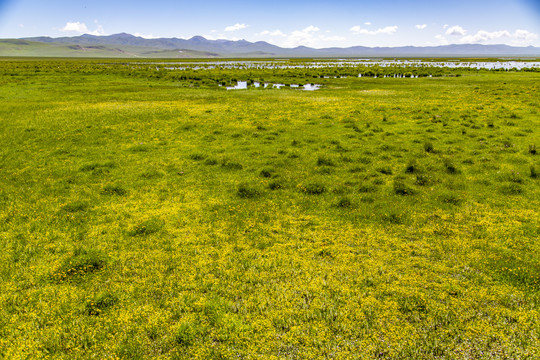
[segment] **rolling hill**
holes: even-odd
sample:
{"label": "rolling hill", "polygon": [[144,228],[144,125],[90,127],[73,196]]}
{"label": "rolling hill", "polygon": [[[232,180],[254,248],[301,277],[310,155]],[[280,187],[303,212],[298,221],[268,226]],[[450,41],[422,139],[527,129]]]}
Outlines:
{"label": "rolling hill", "polygon": [[127,58],[131,57],[154,58],[203,58],[226,57],[270,58],[279,57],[499,57],[503,56],[522,57],[540,57],[540,48],[534,47],[514,47],[506,45],[491,45],[469,44],[422,47],[409,46],[399,47],[369,47],[357,46],[345,48],[330,48],[316,49],[302,46],[294,48],[283,48],[262,41],[254,42],[243,40],[236,41],[226,40],[209,40],[201,36],[195,36],[189,39],[169,38],[147,39],[124,33],[105,36],[97,36],[86,34],[80,36],[55,38],[47,37],[38,37],[19,39],[0,39],[0,56],[71,57],[114,57]]}

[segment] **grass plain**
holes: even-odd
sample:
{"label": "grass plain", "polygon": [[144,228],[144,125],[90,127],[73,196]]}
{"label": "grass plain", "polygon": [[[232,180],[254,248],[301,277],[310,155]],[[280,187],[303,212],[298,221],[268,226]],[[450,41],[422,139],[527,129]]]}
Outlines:
{"label": "grass plain", "polygon": [[[325,86],[313,92],[284,89],[227,91],[205,80],[167,78],[151,67],[139,68],[119,62],[108,67],[93,61],[3,60],[0,65],[0,355],[4,359],[145,359],[536,359],[540,353],[540,241],[540,156],[535,149],[540,143],[540,73],[532,72],[453,70],[434,78],[335,78],[309,80]],[[267,75],[248,70],[253,80],[270,77],[283,82],[307,76],[304,69],[282,69]]]}

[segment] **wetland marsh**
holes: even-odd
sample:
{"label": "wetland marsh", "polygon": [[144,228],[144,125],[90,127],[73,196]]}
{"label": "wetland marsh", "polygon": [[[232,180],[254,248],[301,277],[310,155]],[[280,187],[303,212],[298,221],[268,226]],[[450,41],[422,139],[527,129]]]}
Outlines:
{"label": "wetland marsh", "polygon": [[[322,67],[295,60],[296,67],[214,67],[202,70],[198,63],[173,71],[169,61],[160,62],[1,59],[0,72],[0,357],[8,359],[43,358],[68,359],[323,359],[536,359],[540,353],[540,241],[540,101],[540,71],[534,66],[511,70],[465,67],[325,63]],[[321,84],[316,92],[291,89],[290,84]],[[290,85],[278,89],[246,86],[250,82]],[[224,90],[246,80],[245,91]]]}

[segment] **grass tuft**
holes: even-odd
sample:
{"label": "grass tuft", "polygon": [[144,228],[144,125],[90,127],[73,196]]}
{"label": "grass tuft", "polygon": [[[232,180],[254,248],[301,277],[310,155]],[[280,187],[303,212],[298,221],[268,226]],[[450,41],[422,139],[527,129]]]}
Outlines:
{"label": "grass tuft", "polygon": [[159,232],[164,226],[164,221],[158,218],[153,217],[139,223],[132,228],[128,233],[131,236],[144,236]]}
{"label": "grass tuft", "polygon": [[100,270],[107,264],[107,257],[101,252],[97,250],[89,250],[81,248],[76,248],[71,256],[65,259],[61,265],[51,274],[51,278],[57,281],[66,281],[80,278],[87,274]]}
{"label": "grass tuft", "polygon": [[319,195],[325,192],[326,188],[323,184],[319,183],[313,182],[303,185],[299,185],[300,190],[305,193],[307,194],[314,195]]}

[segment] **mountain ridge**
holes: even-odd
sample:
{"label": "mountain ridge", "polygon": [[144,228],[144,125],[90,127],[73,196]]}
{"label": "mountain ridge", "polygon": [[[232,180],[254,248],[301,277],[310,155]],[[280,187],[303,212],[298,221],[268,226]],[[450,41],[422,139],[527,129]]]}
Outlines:
{"label": "mountain ridge", "polygon": [[[436,46],[416,46],[380,47],[353,46],[344,48],[336,47],[322,48],[318,49],[304,46],[300,46],[293,48],[285,48],[262,41],[251,42],[243,39],[234,41],[225,39],[211,40],[199,35],[194,36],[189,39],[173,38],[145,38],[122,32],[117,34],[99,36],[88,34],[78,36],[53,38],[47,36],[31,37],[9,40],[15,40],[59,46],[68,45],[80,45],[82,50],[96,46],[114,47],[124,53],[131,53],[138,57],[144,57],[146,53],[177,53],[179,57],[186,57],[185,52],[194,52],[195,55],[202,56],[207,52],[212,57],[375,57],[489,57],[514,56],[540,57],[540,48],[532,46],[522,47],[516,47],[507,45],[455,44]],[[23,49],[16,49],[12,43],[9,56],[17,56],[17,52],[24,53]],[[2,48],[0,45],[0,56],[6,56]],[[129,47],[129,51],[124,51],[121,47]]]}

